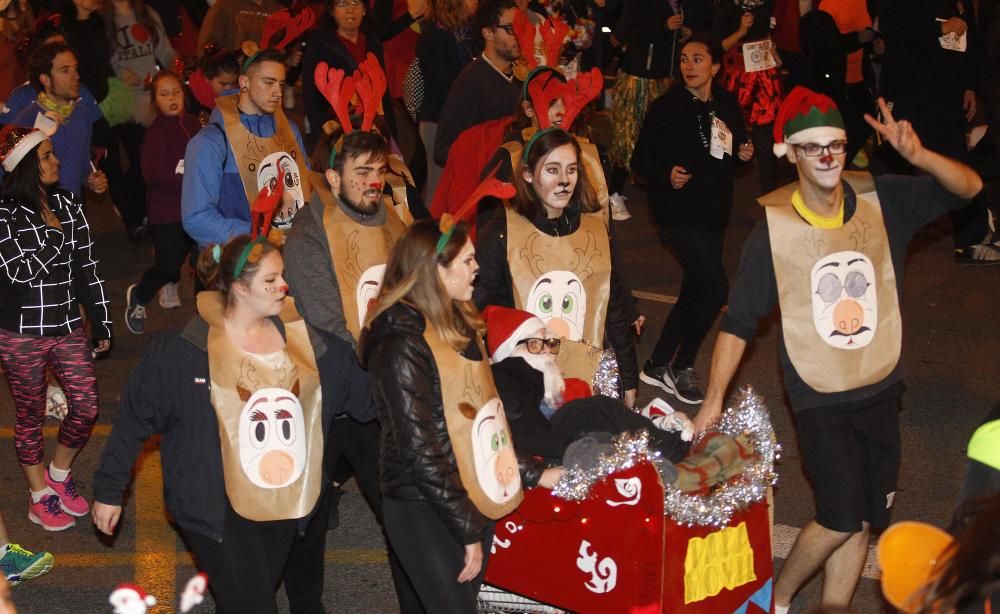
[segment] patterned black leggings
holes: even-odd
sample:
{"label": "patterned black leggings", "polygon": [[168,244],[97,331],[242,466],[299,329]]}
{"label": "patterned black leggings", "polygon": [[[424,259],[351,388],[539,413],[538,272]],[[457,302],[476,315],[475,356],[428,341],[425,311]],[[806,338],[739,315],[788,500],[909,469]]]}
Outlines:
{"label": "patterned black leggings", "polygon": [[89,343],[81,327],[68,335],[57,337],[23,335],[0,329],[0,358],[15,404],[15,415],[14,435],[17,458],[21,465],[39,465],[44,459],[44,445],[42,426],[45,418],[47,382],[45,369],[50,367],[63,389],[68,405],[68,411],[59,429],[58,442],[69,448],[80,448],[87,442],[97,418],[98,404],[96,373]]}

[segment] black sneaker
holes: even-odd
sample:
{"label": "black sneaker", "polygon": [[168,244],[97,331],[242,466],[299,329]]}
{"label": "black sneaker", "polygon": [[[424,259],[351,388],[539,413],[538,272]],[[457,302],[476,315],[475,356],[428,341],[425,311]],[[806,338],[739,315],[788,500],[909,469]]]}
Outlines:
{"label": "black sneaker", "polygon": [[125,320],[128,330],[134,334],[143,334],[146,316],[146,307],[138,303],[134,295],[137,285],[133,284],[128,287],[126,294],[126,306]]}
{"label": "black sneaker", "polygon": [[961,249],[956,249],[954,255],[956,263],[964,265],[974,265],[979,266],[1000,265],[1000,247],[992,243],[987,243],[983,244],[974,245]]}
{"label": "black sneaker", "polygon": [[639,375],[641,381],[660,388],[672,395],[679,400],[688,404],[701,404],[705,396],[696,383],[699,378],[696,371],[691,367],[681,369],[675,372],[671,366],[653,367],[648,361]]}

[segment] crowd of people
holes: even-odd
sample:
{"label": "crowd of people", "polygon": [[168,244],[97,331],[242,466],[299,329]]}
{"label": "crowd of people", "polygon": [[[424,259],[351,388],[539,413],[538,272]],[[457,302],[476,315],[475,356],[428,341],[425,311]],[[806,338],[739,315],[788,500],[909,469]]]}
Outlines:
{"label": "crowd of people", "polygon": [[[639,382],[661,389],[695,411],[692,428],[700,435],[717,425],[730,382],[760,320],[779,307],[782,324],[780,361],[816,503],[816,518],[801,532],[774,586],[775,611],[784,613],[805,581],[824,567],[823,607],[850,607],[872,531],[887,526],[900,464],[898,409],[902,388],[899,297],[908,242],[917,230],[946,212],[951,218],[957,265],[1000,264],[990,205],[1000,157],[1000,2],[981,0],[330,0],[312,5],[246,0],[0,0],[0,361],[13,398],[16,454],[27,484],[30,521],[51,532],[69,529],[89,513],[100,532],[115,535],[134,464],[147,438],[160,436],[167,506],[222,612],[273,614],[282,580],[293,612],[322,612],[325,540],[345,481],[354,476],[386,537],[388,557],[401,612],[471,612],[490,556],[493,522],[516,509],[526,488],[553,488],[592,434],[646,431],[667,463],[681,461],[690,447],[676,423],[653,422],[636,408]],[[683,269],[681,288],[651,355],[640,364],[636,343],[645,323],[622,268],[619,223],[631,218],[624,194],[630,182],[644,188],[661,238]],[[163,310],[193,301],[195,314],[183,328],[154,338],[130,375],[89,494],[78,491],[71,466],[93,431],[99,408],[95,359],[112,350],[112,304],[123,306],[126,331],[143,335],[154,298]],[[151,241],[154,259],[119,303],[108,296],[90,234],[87,203],[111,200],[130,242]],[[765,218],[748,238],[732,288],[722,258],[739,166],[753,163]],[[0,567],[12,585],[49,572],[54,557],[15,544],[0,519]],[[61,387],[68,408],[47,464],[42,432],[50,381]],[[704,389],[694,362],[721,312],[720,330]],[[196,273],[196,295],[183,300],[179,284],[187,263]],[[612,361],[617,384],[598,386],[599,361]],[[596,127],[610,119],[608,139]]]}

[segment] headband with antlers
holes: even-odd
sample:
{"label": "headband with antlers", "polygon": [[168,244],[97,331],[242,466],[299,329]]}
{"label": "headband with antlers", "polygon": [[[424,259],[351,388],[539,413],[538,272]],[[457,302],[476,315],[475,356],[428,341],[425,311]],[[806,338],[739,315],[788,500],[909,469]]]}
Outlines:
{"label": "headband with antlers", "polygon": [[499,168],[499,163],[489,175],[482,181],[454,215],[447,213],[443,214],[439,222],[439,229],[442,234],[436,246],[436,254],[440,255],[451,238],[457,224],[467,215],[474,210],[479,201],[487,197],[492,197],[500,199],[509,199],[515,197],[516,189],[512,183],[503,182],[495,177]]}
{"label": "headband with antlers", "polygon": [[[369,52],[366,58],[349,78],[343,69],[330,68],[326,62],[321,62],[315,67],[314,80],[317,88],[331,105],[344,135],[354,131],[351,121],[351,103],[354,102],[355,110],[361,113],[362,119],[360,130],[365,131],[372,131],[375,117],[383,114],[382,101],[387,88],[387,79],[375,55]],[[343,136],[331,149],[330,166],[331,166],[342,141]]]}
{"label": "headband with antlers", "polygon": [[262,49],[274,49],[283,50],[292,42],[311,29],[316,22],[316,16],[313,10],[304,2],[296,1],[291,7],[282,9],[267,16],[264,21],[263,30],[260,42],[246,41],[240,46],[246,57],[242,68],[245,73]]}
{"label": "headband with antlers", "polygon": [[539,68],[532,72],[525,80],[525,89],[531,100],[540,129],[545,129],[551,127],[547,111],[554,101],[561,99],[565,108],[562,126],[568,130],[584,107],[603,91],[604,84],[603,73],[596,67],[589,72],[580,74],[577,78],[567,81],[560,80],[553,75],[546,79],[544,74],[553,69]]}
{"label": "headband with antlers", "polygon": [[514,16],[513,25],[516,37],[522,50],[522,56],[532,70],[540,66],[534,53],[536,33],[540,33],[542,39],[545,62],[547,66],[558,66],[560,53],[571,29],[567,22],[560,16],[549,17],[537,27],[531,24],[530,20],[525,11],[518,10]]}

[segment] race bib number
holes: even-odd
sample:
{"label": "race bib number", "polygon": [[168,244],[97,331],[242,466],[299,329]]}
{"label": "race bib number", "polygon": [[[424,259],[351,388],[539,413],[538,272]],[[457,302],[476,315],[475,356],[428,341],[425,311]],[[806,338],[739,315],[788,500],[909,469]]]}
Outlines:
{"label": "race bib number", "polygon": [[753,42],[745,43],[742,48],[745,72],[757,72],[777,67],[777,63],[771,51],[772,42],[769,40],[762,40]]}
{"label": "race bib number", "polygon": [[40,112],[36,116],[34,127],[39,130],[44,134],[49,137],[55,134],[58,125],[55,119],[48,115]]}
{"label": "race bib number", "polygon": [[710,155],[717,159],[723,159],[726,154],[733,156],[733,135],[725,122],[714,116],[711,130],[710,151]]}

